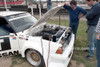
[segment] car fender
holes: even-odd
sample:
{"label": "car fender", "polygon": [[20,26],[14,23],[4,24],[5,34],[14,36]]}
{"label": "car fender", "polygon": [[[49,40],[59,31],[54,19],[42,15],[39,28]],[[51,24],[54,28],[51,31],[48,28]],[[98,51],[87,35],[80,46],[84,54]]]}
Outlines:
{"label": "car fender", "polygon": [[26,41],[23,46],[21,50],[21,53],[22,57],[25,57],[25,51],[29,49],[32,49],[37,51],[40,52],[41,56],[42,54],[42,50],[41,43],[39,41],[38,43],[34,42],[30,41],[32,42],[29,41]]}

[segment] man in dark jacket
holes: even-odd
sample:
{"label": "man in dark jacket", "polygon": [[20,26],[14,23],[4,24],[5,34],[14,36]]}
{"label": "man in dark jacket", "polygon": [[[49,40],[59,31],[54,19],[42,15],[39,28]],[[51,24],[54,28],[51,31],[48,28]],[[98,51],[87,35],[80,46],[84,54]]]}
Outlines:
{"label": "man in dark jacket", "polygon": [[[71,0],[70,5],[66,4],[65,3],[63,7],[67,10],[69,11],[70,20],[69,27],[71,27],[74,34],[76,35],[78,27],[79,21],[79,19],[85,15],[87,13],[86,10],[85,10],[82,8],[78,6],[77,7],[77,2],[76,1],[72,1]],[[81,13],[81,14],[80,15],[80,13]]]}
{"label": "man in dark jacket", "polygon": [[86,56],[86,59],[89,59],[93,57],[94,55],[95,43],[94,39],[95,41],[95,37],[96,33],[95,35],[95,29],[99,19],[100,13],[99,9],[100,11],[100,4],[95,0],[86,0],[86,4],[87,2],[88,6],[91,6],[91,8],[89,12],[88,12],[86,16],[88,28],[87,29],[87,34],[89,45],[89,50],[88,48],[89,53],[90,54]]}

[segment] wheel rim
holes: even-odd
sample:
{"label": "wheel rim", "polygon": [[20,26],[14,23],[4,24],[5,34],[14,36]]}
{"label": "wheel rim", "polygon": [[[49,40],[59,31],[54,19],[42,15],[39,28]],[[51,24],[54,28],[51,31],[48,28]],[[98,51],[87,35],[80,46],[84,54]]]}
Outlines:
{"label": "wheel rim", "polygon": [[34,61],[39,62],[40,60],[40,56],[33,52],[31,53],[31,57]]}
{"label": "wheel rim", "polygon": [[29,51],[26,56],[27,56],[27,60],[30,61],[28,62],[34,66],[39,66],[41,63],[41,58],[39,54],[37,52],[33,51]]}

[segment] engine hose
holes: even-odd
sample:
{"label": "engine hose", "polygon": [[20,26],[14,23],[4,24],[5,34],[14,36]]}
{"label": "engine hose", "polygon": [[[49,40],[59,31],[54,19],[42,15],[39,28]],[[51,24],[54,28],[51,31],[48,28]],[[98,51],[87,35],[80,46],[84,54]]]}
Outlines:
{"label": "engine hose", "polygon": [[48,52],[47,64],[47,67],[48,67],[49,58],[50,54],[50,43],[52,36],[53,35],[49,35],[49,41]]}

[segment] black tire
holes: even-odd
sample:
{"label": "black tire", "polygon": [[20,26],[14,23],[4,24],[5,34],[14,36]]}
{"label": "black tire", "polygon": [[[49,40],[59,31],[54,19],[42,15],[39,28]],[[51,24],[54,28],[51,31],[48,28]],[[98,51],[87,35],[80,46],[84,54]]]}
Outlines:
{"label": "black tire", "polygon": [[43,57],[38,51],[34,50],[27,50],[26,53],[26,58],[28,62],[32,65],[36,67],[43,67],[44,66],[44,62]]}

